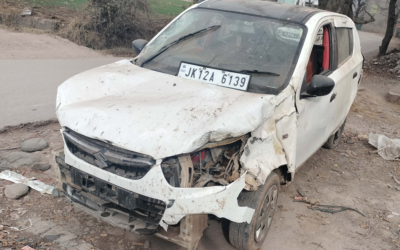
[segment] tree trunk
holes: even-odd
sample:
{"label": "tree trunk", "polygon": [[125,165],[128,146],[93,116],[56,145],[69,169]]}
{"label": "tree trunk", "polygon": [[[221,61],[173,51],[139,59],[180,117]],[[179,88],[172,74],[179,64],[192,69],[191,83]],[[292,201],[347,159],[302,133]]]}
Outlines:
{"label": "tree trunk", "polygon": [[318,8],[321,9],[325,10],[327,8],[328,0],[319,0],[318,6],[319,4]]}
{"label": "tree trunk", "polygon": [[388,13],[388,18],[386,32],[381,45],[379,48],[379,56],[385,55],[393,35],[394,31],[394,27],[396,23],[397,19],[396,18],[396,12],[395,14],[396,4],[397,0],[390,0],[389,4]]}

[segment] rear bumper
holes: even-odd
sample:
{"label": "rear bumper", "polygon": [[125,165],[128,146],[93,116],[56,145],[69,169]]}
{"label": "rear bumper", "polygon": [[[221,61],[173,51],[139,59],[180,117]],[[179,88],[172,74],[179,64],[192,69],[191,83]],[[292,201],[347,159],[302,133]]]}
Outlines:
{"label": "rear bumper", "polygon": [[[132,195],[139,195],[161,201],[166,205],[158,224],[167,231],[168,225],[176,225],[185,215],[206,214],[212,214],[218,217],[227,219],[231,221],[239,223],[246,222],[250,223],[255,209],[247,207],[239,207],[237,199],[238,196],[245,186],[245,180],[244,175],[228,186],[219,186],[199,188],[180,188],[172,187],[166,180],[161,168],[160,161],[155,164],[144,177],[138,180],[133,180],[125,178],[91,165],[73,155],[66,146],[64,146],[65,164],[87,175],[95,178],[107,183],[111,186],[132,193]],[[66,185],[73,187],[75,185],[66,181]]]}

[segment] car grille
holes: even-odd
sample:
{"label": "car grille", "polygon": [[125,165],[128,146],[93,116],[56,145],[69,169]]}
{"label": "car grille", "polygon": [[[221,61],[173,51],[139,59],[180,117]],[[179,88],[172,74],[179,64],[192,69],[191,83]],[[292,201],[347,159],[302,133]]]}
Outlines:
{"label": "car grille", "polygon": [[73,184],[81,188],[82,190],[111,203],[105,204],[103,206],[109,209],[116,209],[129,215],[129,222],[139,219],[147,222],[147,223],[158,227],[160,221],[166,208],[166,205],[163,201],[141,195],[121,188],[111,184],[93,176],[91,176],[73,167],[70,167],[71,181]]}
{"label": "car grille", "polygon": [[[58,161],[63,182],[63,190],[68,197],[74,201],[89,208],[94,211],[100,211],[102,217],[108,217],[112,220],[113,216],[119,216],[124,215],[125,221],[120,225],[129,225],[129,230],[141,234],[153,234],[158,231],[160,221],[166,209],[166,203],[162,201],[132,192],[114,185],[98,178],[90,175],[65,163],[64,159],[59,158]],[[90,199],[89,194],[99,198],[104,202],[97,203],[98,201]],[[138,227],[137,225],[143,225]]]}
{"label": "car grille", "polygon": [[75,155],[78,158],[90,164],[117,175],[130,179],[137,180],[142,178],[150,169],[155,163],[154,159],[148,156],[123,149],[113,146],[112,144],[86,137],[66,128],[63,134],[67,146],[71,153]]}

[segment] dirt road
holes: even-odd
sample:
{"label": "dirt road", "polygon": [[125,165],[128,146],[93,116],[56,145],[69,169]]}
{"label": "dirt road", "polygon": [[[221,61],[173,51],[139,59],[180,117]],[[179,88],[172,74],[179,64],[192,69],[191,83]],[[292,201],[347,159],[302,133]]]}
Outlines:
{"label": "dirt road", "polygon": [[[383,37],[383,34],[373,33],[361,31],[358,31],[359,36],[362,48],[362,53],[366,56],[373,56],[377,55],[379,50],[379,46],[381,45]],[[399,48],[400,46],[400,39],[393,37],[390,44],[389,49],[390,50],[394,48]]]}
{"label": "dirt road", "polygon": [[34,34],[13,32],[0,28],[0,85],[1,89],[0,94],[0,129],[5,126],[51,119],[55,117],[55,100],[57,87],[64,81],[74,75],[89,69],[117,61],[119,58],[105,56],[90,49],[80,46],[61,38],[44,34]]}
{"label": "dirt road", "polygon": [[[400,239],[394,235],[400,231],[400,192],[394,188],[400,186],[389,176],[389,172],[400,180],[400,162],[384,160],[370,151],[376,150],[366,142],[365,136],[369,133],[380,133],[392,138],[398,138],[400,133],[400,106],[386,102],[385,95],[389,89],[400,92],[399,80],[384,78],[366,73],[355,102],[348,117],[344,135],[338,147],[333,150],[321,149],[300,169],[292,183],[282,187],[278,202],[278,208],[270,232],[262,249],[289,250],[343,250],[354,249],[358,250],[375,249],[395,250],[400,248]],[[149,241],[151,249],[184,249],[153,236],[141,236],[113,227],[93,218],[74,206],[65,198],[56,198],[41,195],[36,191],[30,191],[27,196],[16,201],[7,199],[2,193],[2,187],[10,183],[0,180],[0,225],[19,226],[29,226],[29,218],[33,224],[32,228],[19,232],[10,230],[10,234],[6,238],[14,247],[28,244],[47,247],[51,249],[99,249],[103,250],[144,249],[137,245]],[[19,129],[12,129],[0,135],[0,146],[7,147],[17,146],[24,139],[41,136],[51,143],[49,148],[35,154],[49,161],[51,150],[62,145],[58,124],[54,123],[43,127],[27,127]],[[233,249],[225,239],[223,229],[226,224],[224,220],[210,220],[199,246],[198,250],[215,249]],[[338,205],[358,209],[366,218],[352,210],[333,214],[308,209],[306,204],[292,201],[294,197],[299,191],[311,200],[326,205]],[[54,184],[52,169],[44,173],[32,172],[30,165],[16,170],[26,176],[35,176],[49,184]],[[19,207],[23,209],[22,214],[14,210]],[[8,152],[0,151],[0,157]]]}

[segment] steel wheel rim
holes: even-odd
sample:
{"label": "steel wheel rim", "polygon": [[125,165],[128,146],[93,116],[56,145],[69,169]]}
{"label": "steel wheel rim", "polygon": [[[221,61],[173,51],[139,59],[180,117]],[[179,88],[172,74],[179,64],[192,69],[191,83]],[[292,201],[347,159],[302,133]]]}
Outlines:
{"label": "steel wheel rim", "polygon": [[262,242],[265,238],[270,227],[272,223],[272,220],[276,206],[277,203],[278,189],[276,185],[275,185],[271,187],[270,188],[264,198],[263,203],[259,212],[257,216],[256,225],[255,223],[254,237],[256,242]]}
{"label": "steel wheel rim", "polygon": [[335,133],[334,138],[333,144],[336,146],[339,144],[339,141],[343,130],[342,127]]}
{"label": "steel wheel rim", "polygon": [[339,141],[344,129],[345,121],[343,124],[335,134],[334,136],[334,140],[333,142],[334,146],[337,146],[339,143]]}

